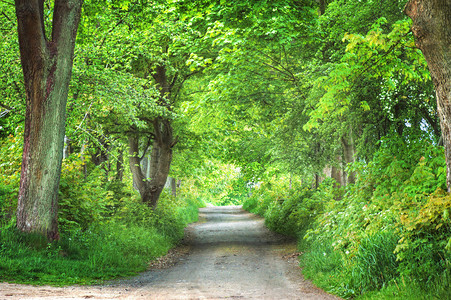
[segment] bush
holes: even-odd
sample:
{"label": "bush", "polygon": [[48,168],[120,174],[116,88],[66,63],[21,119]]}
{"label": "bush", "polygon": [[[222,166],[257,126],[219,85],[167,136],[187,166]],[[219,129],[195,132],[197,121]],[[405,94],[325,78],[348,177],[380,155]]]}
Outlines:
{"label": "bush", "polygon": [[410,202],[410,204],[402,203],[397,203],[401,217],[399,221],[399,225],[401,229],[401,237],[395,251],[401,263],[401,271],[404,276],[411,278],[416,281],[421,285],[425,287],[438,280],[442,277],[446,277],[450,270],[451,258],[451,221],[449,215],[451,208],[451,196],[440,189],[433,194],[429,196],[425,202]]}
{"label": "bush", "polygon": [[20,180],[23,134],[21,128],[17,128],[15,135],[10,135],[0,142],[0,221],[0,225],[3,223],[7,223],[14,217],[17,204],[17,200]]}
{"label": "bush", "polygon": [[113,193],[105,189],[105,185],[102,181],[103,175],[101,168],[94,168],[85,179],[84,168],[85,161],[78,155],[75,155],[63,161],[59,192],[59,209],[58,214],[59,222],[62,230],[72,230],[78,228],[85,230],[94,224],[100,223],[107,214],[110,214],[114,208]]}

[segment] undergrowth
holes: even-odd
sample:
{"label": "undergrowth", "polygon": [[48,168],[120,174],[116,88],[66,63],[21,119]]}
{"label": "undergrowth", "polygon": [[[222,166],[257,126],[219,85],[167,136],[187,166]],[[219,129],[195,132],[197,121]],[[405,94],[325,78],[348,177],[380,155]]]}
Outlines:
{"label": "undergrowth", "polygon": [[451,299],[451,222],[450,218],[451,195],[443,191],[446,187],[445,161],[442,147],[433,146],[424,139],[412,144],[402,137],[391,137],[382,141],[380,149],[368,163],[356,162],[348,171],[356,173],[356,183],[340,189],[331,179],[325,180],[316,190],[303,184],[290,190],[277,179],[263,183],[244,204],[244,208],[264,216],[268,227],[276,231],[298,237],[303,273],[317,285],[330,292],[347,299]]}
{"label": "undergrowth", "polygon": [[0,281],[36,284],[64,285],[75,284],[89,284],[135,274],[146,269],[150,261],[165,254],[183,238],[185,225],[197,220],[197,208],[203,205],[202,201],[191,197],[190,191],[179,190],[180,196],[174,197],[165,191],[161,195],[157,209],[153,210],[141,202],[136,192],[121,181],[109,180],[105,182],[106,176],[102,168],[89,164],[88,156],[75,155],[63,161],[62,173],[59,194],[59,214],[60,240],[50,243],[38,236],[18,232],[15,228],[15,213],[20,175],[21,138],[10,136],[0,146],[0,165],[2,169],[0,178]]}
{"label": "undergrowth", "polygon": [[167,253],[169,249],[175,246],[183,236],[183,230],[187,223],[197,221],[197,208],[200,204],[193,201],[180,200],[176,201],[167,197],[155,212],[137,201],[126,204],[134,207],[134,212],[139,212],[140,216],[133,215],[129,218],[120,214],[102,223],[94,224],[87,228],[80,228],[61,231],[61,240],[49,244],[39,236],[32,236],[19,233],[13,225],[3,226],[0,232],[0,280],[21,283],[61,285],[78,284],[90,284],[114,278],[133,275],[146,269],[150,261]]}

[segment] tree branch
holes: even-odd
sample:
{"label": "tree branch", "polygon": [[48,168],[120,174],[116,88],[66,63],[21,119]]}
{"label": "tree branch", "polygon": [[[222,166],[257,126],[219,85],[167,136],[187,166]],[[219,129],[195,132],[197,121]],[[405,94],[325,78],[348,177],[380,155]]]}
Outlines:
{"label": "tree branch", "polygon": [[[19,42],[22,66],[25,77],[29,76],[34,77],[39,77],[42,71],[44,62],[44,58],[46,50],[46,41],[43,16],[43,10],[44,0],[15,0]],[[32,84],[32,82],[28,82],[27,84]]]}
{"label": "tree branch", "polygon": [[111,29],[110,27],[110,30],[106,33],[99,46],[99,48],[100,50],[103,46],[109,34],[111,34],[114,30],[115,29],[124,22],[124,19],[120,19]]}

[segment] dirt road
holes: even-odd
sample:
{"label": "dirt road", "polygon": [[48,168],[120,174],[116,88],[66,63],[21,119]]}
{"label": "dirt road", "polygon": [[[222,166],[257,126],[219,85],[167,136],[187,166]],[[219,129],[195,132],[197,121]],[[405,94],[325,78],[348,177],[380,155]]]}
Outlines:
{"label": "dirt road", "polygon": [[49,287],[34,287],[0,283],[0,299],[40,299],[44,298],[75,299],[339,299],[320,290],[304,279],[300,274],[295,255],[295,243],[266,229],[261,218],[246,212],[236,205],[227,207],[209,207],[200,209],[200,221],[187,228],[186,244],[190,253],[179,258],[177,263],[172,267],[148,271],[130,279],[117,281],[102,286],[57,288]]}

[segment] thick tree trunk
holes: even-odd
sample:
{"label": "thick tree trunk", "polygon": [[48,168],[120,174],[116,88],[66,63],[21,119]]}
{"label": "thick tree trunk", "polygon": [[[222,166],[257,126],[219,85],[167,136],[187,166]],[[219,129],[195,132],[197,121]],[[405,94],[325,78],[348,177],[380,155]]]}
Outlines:
{"label": "thick tree trunk", "polygon": [[26,109],[23,156],[17,213],[17,226],[20,231],[36,233],[46,236],[48,240],[54,240],[59,238],[57,216],[57,201],[63,151],[68,88],[71,75],[76,34],[81,12],[82,0],[74,0],[70,1],[56,0],[54,6],[52,39],[48,40],[45,35],[44,24],[44,0],[15,0],[18,25],[19,44],[26,92]]}
{"label": "thick tree trunk", "polygon": [[166,183],[168,176],[172,159],[172,148],[176,142],[173,141],[172,128],[170,122],[164,119],[157,119],[154,123],[155,133],[156,131],[156,137],[152,147],[150,170],[150,183],[152,192],[151,195],[151,202],[153,206],[156,206],[160,195]]}
{"label": "thick tree trunk", "polygon": [[162,119],[158,119],[154,121],[155,134],[155,139],[153,143],[150,160],[149,173],[150,177],[146,177],[141,166],[141,160],[138,155],[139,149],[139,141],[137,136],[129,135],[130,167],[133,177],[134,184],[140,194],[142,202],[147,204],[149,207],[156,208],[158,200],[167,180],[172,160],[172,148],[175,143],[172,137],[172,129],[169,121]]}
{"label": "thick tree trunk", "polygon": [[447,169],[447,180],[448,192],[451,192],[451,90],[451,4],[449,0],[410,0],[406,5],[405,12],[413,21],[412,31],[415,37],[416,45],[422,52],[427,62],[436,91],[437,105],[437,110],[439,116],[445,150]]}
{"label": "thick tree trunk", "polygon": [[[172,148],[176,143],[173,137],[172,125],[169,120],[162,117],[157,117],[148,124],[153,126],[153,141],[149,164],[144,174],[140,159],[138,156],[138,149],[139,145],[137,136],[129,136],[130,156],[130,166],[133,176],[134,184],[141,196],[141,200],[149,206],[153,208],[157,207],[158,202],[160,195],[163,190],[167,180],[172,159]],[[177,75],[173,76],[171,83],[166,73],[166,67],[164,63],[159,63],[152,71],[151,75],[154,79],[160,95],[158,104],[170,110],[172,109],[170,103],[171,91],[177,79]]]}
{"label": "thick tree trunk", "polygon": [[340,168],[333,166],[331,168],[331,178],[335,179],[337,186],[343,186],[343,173]]}

